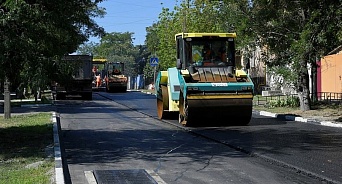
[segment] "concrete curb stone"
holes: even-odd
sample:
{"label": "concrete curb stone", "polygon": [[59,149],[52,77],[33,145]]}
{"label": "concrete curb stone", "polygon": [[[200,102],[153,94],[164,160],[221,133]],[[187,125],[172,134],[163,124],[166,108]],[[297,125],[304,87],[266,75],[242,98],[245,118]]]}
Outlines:
{"label": "concrete curb stone", "polygon": [[322,121],[314,119],[309,118],[297,117],[299,116],[281,114],[273,113],[265,111],[259,111],[253,110],[253,113],[263,116],[271,117],[286,121],[292,121],[308,123],[325,126],[335,127],[342,128],[342,124],[337,122],[331,121]]}
{"label": "concrete curb stone", "polygon": [[60,145],[59,132],[59,127],[58,125],[56,112],[53,112],[52,117],[53,126],[54,148],[55,166],[55,183],[58,184],[63,184],[65,183],[63,165],[62,158],[62,154]]}

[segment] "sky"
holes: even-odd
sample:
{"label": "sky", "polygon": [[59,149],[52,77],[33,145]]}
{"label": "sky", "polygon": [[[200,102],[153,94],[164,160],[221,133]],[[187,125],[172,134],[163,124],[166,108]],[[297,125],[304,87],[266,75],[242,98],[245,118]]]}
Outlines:
{"label": "sky", "polygon": [[[172,10],[175,5],[177,5],[177,0],[107,0],[97,5],[106,9],[107,14],[102,18],[97,18],[93,19],[98,23],[98,25],[104,28],[106,32],[110,33],[113,32],[133,32],[133,38],[134,36],[133,45],[143,45],[145,40],[146,32],[146,27],[150,26],[154,23],[158,21],[158,17],[161,12],[163,7]],[[100,38],[96,38],[92,37],[89,41],[99,43]]]}

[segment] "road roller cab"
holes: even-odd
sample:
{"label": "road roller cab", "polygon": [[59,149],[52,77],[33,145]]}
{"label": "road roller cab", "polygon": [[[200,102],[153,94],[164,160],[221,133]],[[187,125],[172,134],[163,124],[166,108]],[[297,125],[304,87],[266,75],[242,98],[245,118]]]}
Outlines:
{"label": "road roller cab", "polygon": [[176,67],[170,68],[166,71],[160,71],[157,76],[155,86],[157,97],[158,118],[162,119],[173,113],[179,114],[179,122],[185,126],[216,126],[239,125],[247,125],[251,119],[252,111],[252,103],[254,87],[253,83],[248,74],[244,71],[236,68],[235,53],[235,43],[236,33],[180,33],[175,36],[177,48],[177,63]]}

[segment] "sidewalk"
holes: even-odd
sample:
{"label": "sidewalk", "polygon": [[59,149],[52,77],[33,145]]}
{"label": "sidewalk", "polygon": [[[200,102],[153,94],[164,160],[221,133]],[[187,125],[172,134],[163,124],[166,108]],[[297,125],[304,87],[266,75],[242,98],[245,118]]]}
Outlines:
{"label": "sidewalk", "polygon": [[335,127],[342,128],[342,122],[330,121],[326,121],[322,119],[316,117],[312,118],[305,118],[297,116],[284,114],[278,113],[273,113],[265,111],[261,111],[253,110],[253,113],[256,114],[263,116],[271,117],[279,119],[286,121],[294,121],[299,122],[308,123],[325,126]]}

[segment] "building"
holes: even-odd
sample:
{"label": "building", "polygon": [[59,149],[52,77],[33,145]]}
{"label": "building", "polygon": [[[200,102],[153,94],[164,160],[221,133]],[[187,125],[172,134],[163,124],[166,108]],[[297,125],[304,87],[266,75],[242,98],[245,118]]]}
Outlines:
{"label": "building", "polygon": [[324,56],[321,60],[317,62],[318,66],[317,73],[317,88],[318,98],[324,98],[341,99],[342,95],[342,45],[332,51],[326,56]]}

